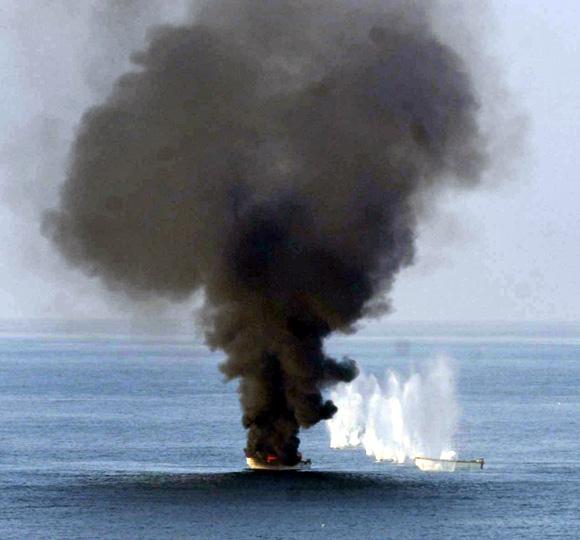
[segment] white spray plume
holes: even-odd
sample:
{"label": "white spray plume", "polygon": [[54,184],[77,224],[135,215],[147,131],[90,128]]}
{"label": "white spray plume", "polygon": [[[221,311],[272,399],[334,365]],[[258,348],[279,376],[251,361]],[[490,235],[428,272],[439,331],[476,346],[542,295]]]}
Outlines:
{"label": "white spray plume", "polygon": [[439,357],[410,375],[406,380],[400,375],[390,370],[381,382],[374,375],[362,373],[350,384],[339,384],[331,394],[331,398],[338,407],[336,415],[327,422],[332,448],[341,449],[363,447],[367,454],[380,461],[385,460],[401,463],[420,455],[451,460],[455,455],[453,443],[458,417],[458,409],[455,390],[454,374],[450,361],[443,357]]}

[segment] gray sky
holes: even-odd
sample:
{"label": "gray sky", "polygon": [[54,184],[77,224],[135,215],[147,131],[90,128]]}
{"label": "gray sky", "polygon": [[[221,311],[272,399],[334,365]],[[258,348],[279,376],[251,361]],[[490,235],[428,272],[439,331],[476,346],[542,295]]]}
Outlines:
{"label": "gray sky", "polygon": [[[580,77],[580,39],[576,33],[580,23],[580,4],[575,0],[551,2],[535,0],[493,0],[490,18],[485,16],[487,52],[496,58],[500,76],[511,92],[516,117],[526,112],[525,145],[509,168],[499,168],[492,173],[503,177],[495,187],[472,192],[454,192],[444,196],[439,217],[423,224],[417,264],[400,275],[393,293],[394,320],[580,320],[580,186],[576,164],[580,155]],[[128,59],[118,52],[141,44],[149,21],[179,19],[186,2],[174,2],[168,14],[165,1],[127,2],[127,33],[107,35],[100,30],[98,21],[108,0],[93,3],[62,0],[3,0],[0,10],[0,112],[3,128],[0,136],[0,317],[87,317],[120,316],[128,313],[123,301],[101,291],[97,283],[68,269],[38,234],[38,210],[53,203],[73,128],[83,110],[105,93],[112,80],[128,66]],[[187,305],[167,313],[171,315],[185,315],[190,309]],[[165,306],[160,304],[147,308],[152,315]],[[139,18],[132,12],[131,4],[139,4]],[[523,120],[509,125],[522,128]]]}

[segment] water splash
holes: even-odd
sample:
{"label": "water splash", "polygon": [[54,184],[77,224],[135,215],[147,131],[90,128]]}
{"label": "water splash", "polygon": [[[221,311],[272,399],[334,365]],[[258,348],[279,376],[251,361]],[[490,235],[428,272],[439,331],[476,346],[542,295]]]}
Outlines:
{"label": "water splash", "polygon": [[439,357],[406,378],[393,371],[388,371],[382,381],[373,375],[362,372],[354,382],[337,386],[331,393],[331,398],[338,407],[338,413],[326,423],[330,434],[330,447],[338,449],[362,447],[368,455],[380,461],[392,461],[400,464],[417,456],[426,456],[444,459],[453,459],[455,455],[453,444],[459,413],[456,397],[454,372],[450,361],[443,357]]}

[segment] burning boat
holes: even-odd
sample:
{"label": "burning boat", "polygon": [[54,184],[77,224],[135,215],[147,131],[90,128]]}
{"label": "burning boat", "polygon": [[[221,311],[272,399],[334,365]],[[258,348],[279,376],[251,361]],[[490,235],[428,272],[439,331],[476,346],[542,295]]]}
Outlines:
{"label": "burning boat", "polygon": [[257,470],[283,471],[296,470],[302,470],[309,469],[311,465],[311,460],[308,459],[304,460],[300,454],[299,456],[299,460],[295,463],[290,464],[282,462],[279,457],[273,454],[268,454],[263,458],[257,455],[250,455],[246,454],[246,462],[250,469]]}

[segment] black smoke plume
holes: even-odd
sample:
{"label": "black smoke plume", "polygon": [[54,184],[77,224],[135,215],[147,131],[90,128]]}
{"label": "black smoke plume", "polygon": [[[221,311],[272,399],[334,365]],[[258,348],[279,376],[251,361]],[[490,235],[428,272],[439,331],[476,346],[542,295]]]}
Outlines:
{"label": "black smoke plume", "polygon": [[429,3],[386,1],[213,0],[189,26],[156,27],[146,50],[133,55],[135,69],[118,80],[108,100],[86,112],[79,128],[59,206],[45,216],[45,231],[70,261],[109,286],[136,295],[154,295],[183,300],[199,289],[204,293],[203,319],[209,344],[228,354],[222,369],[228,378],[239,378],[244,427],[248,430],[248,453],[259,456],[274,454],[285,464],[298,461],[298,431],[331,417],[337,408],[320,393],[325,386],[357,376],[353,360],[336,361],[325,354],[323,342],[332,332],[349,332],[360,319],[389,309],[383,298],[400,269],[413,262],[415,231],[420,212],[434,187],[447,183],[475,185],[486,161],[478,123],[478,102],[465,64],[432,30]]}

